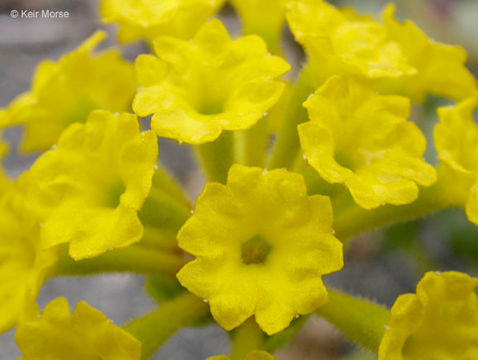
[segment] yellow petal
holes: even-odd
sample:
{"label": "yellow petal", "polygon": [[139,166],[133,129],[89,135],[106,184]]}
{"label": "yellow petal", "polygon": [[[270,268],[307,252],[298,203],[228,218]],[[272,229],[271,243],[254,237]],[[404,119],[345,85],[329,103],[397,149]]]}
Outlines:
{"label": "yellow petal", "polygon": [[225,0],[143,0],[139,1],[135,0],[102,0],[100,4],[100,9],[101,19],[103,23],[109,23],[116,22],[119,26],[119,30],[118,37],[120,42],[128,42],[141,39],[152,41],[157,37],[161,35],[165,35],[182,38],[190,39],[195,32],[208,18],[212,16],[220,9]]}
{"label": "yellow petal", "polygon": [[100,312],[84,302],[79,302],[71,316],[67,300],[63,298],[57,298],[49,303],[44,309],[41,317],[22,323],[15,334],[16,341],[23,354],[23,360],[44,358],[59,360],[67,358],[75,360],[90,358],[135,360],[141,357],[141,343],[125,331],[112,323]]}

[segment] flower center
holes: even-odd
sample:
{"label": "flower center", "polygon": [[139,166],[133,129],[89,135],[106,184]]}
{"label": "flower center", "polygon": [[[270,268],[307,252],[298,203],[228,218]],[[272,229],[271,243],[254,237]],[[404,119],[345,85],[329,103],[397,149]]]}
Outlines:
{"label": "flower center", "polygon": [[241,248],[242,252],[242,260],[244,264],[262,264],[266,262],[267,257],[270,252],[271,248],[269,244],[261,235],[257,234],[250,238],[247,242],[243,243]]}
{"label": "flower center", "polygon": [[115,181],[108,186],[105,191],[105,206],[111,208],[116,208],[120,203],[120,199],[121,195],[125,192],[126,188],[122,181]]}
{"label": "flower center", "polygon": [[224,112],[223,103],[219,101],[203,101],[198,108],[198,112],[201,114],[206,115],[215,115]]}
{"label": "flower center", "polygon": [[351,170],[355,170],[355,167],[353,163],[347,155],[343,152],[337,151],[335,154],[335,161],[341,166],[345,168],[347,168]]}

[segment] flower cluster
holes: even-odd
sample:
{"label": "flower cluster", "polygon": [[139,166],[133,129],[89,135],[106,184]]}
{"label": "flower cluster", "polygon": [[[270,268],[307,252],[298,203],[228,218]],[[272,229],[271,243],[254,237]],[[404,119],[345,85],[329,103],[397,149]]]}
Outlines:
{"label": "flower cluster", "polygon": [[[46,60],[37,65],[30,90],[16,97],[5,109],[0,109],[0,132],[6,127],[23,126],[24,134],[20,147],[23,152],[41,151],[31,167],[12,180],[0,165],[0,333],[17,327],[15,339],[25,359],[71,359],[135,360],[148,358],[179,328],[215,323],[231,333],[231,354],[214,356],[208,360],[274,360],[273,351],[289,342],[310,314],[323,316],[356,343],[378,354],[378,360],[469,360],[478,358],[478,279],[456,272],[429,272],[420,280],[415,294],[400,295],[391,310],[331,288],[326,276],[342,270],[347,239],[375,228],[419,218],[447,207],[463,207],[470,221],[478,226],[478,127],[472,116],[478,105],[477,81],[465,65],[467,54],[462,48],[433,41],[411,21],[397,21],[393,4],[385,7],[380,20],[347,7],[338,9],[324,0],[229,0],[242,22],[242,36],[230,33],[218,18],[213,19],[226,0],[101,0],[99,8],[102,23],[117,23],[119,43],[146,40],[155,54],[138,53],[134,63],[123,59],[118,48],[95,51],[107,34],[99,30],[77,48],[56,61]],[[53,299],[41,312],[36,301],[44,282],[55,276],[95,274],[110,272],[125,272],[146,275],[146,290],[161,306],[121,327],[82,301],[71,314],[66,298]],[[158,163],[158,137],[172,139],[182,146],[191,146],[208,181],[193,206],[179,184]],[[433,139],[440,165],[434,166],[426,161],[428,132],[411,104],[421,104],[430,95],[458,102],[439,109]],[[284,77],[292,68],[281,54],[290,52],[281,34],[285,21],[307,56],[296,80]],[[6,155],[10,145],[0,140],[0,162]]]}

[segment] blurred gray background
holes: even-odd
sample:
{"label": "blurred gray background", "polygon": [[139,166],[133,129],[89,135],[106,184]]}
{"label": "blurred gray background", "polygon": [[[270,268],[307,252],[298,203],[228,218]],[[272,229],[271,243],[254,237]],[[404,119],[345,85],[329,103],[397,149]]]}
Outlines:
{"label": "blurred gray background", "polygon": [[[399,294],[412,291],[421,275],[428,270],[461,270],[477,275],[478,233],[459,210],[450,210],[433,216],[421,222],[414,222],[363,235],[354,241],[346,256],[346,265],[343,272],[325,278],[328,283],[350,292],[367,296],[390,305]],[[97,13],[98,0],[0,0],[0,107],[5,107],[17,95],[29,89],[31,76],[37,63],[46,58],[55,59],[74,48],[101,26]],[[66,296],[72,308],[82,299],[101,311],[116,323],[121,324],[154,308],[156,303],[142,291],[144,278],[132,275],[104,275],[85,278],[55,278],[45,284],[38,301],[41,309],[55,297]],[[397,1],[400,16],[412,18],[435,39],[464,46],[470,54],[469,64],[472,69],[478,68],[478,1],[420,0]],[[308,360],[313,359],[329,360],[336,359],[374,359],[371,354],[356,351],[332,326],[313,316],[290,347],[277,353],[278,359]],[[216,325],[203,328],[182,330],[167,342],[153,358],[173,360],[201,360],[211,355],[227,353],[229,346],[228,335]],[[196,167],[189,150],[167,140],[160,140],[161,161],[183,185],[193,200],[201,190],[205,180]],[[14,19],[9,15],[12,9],[45,9],[69,11],[69,19]],[[21,157],[14,151],[3,161],[7,171],[13,178],[29,167],[36,157],[35,155]],[[21,356],[14,342],[12,332],[0,336],[0,360],[15,358]],[[338,4],[350,4],[361,10],[378,13],[386,2],[377,0],[364,1],[334,1]],[[435,118],[434,111],[419,113],[420,124],[429,137]],[[125,57],[133,61],[137,54],[147,49],[143,44],[138,43],[122,47]],[[221,14],[230,29],[237,31],[240,25],[228,7]],[[4,135],[14,149],[21,136],[21,129],[8,129]],[[114,26],[107,26],[111,34],[105,45],[114,45]],[[436,99],[430,99],[424,108],[437,105]],[[435,153],[430,149],[428,153],[432,162]],[[297,62],[301,54],[290,54]],[[287,47],[292,53],[295,47]]]}

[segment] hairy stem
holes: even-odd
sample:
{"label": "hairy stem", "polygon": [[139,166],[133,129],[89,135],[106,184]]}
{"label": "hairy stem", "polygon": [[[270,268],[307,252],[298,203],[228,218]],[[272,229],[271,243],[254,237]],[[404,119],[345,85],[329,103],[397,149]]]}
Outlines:
{"label": "hairy stem", "polygon": [[169,253],[162,253],[138,246],[133,246],[126,248],[113,250],[94,258],[75,261],[68,255],[66,246],[62,250],[58,262],[49,270],[48,277],[89,275],[101,273],[111,273],[126,272],[149,275],[165,275],[174,276],[180,268],[184,265],[185,261],[180,256]]}
{"label": "hairy stem", "polygon": [[164,303],[155,310],[126,324],[123,328],[142,342],[142,359],[147,359],[154,354],[163,343],[179,329],[192,325],[208,314],[209,310],[207,304],[197,297],[189,293],[187,293],[167,302]]}
{"label": "hairy stem", "polygon": [[313,92],[314,88],[310,81],[309,71],[306,65],[303,70],[293,88],[287,109],[287,112],[281,129],[274,147],[271,160],[269,164],[269,168],[279,168],[283,167],[287,168],[291,166],[294,162],[299,153],[299,139],[297,129],[297,125],[307,120],[307,113],[303,106],[303,102],[307,100],[308,96]]}
{"label": "hairy stem", "polygon": [[348,207],[343,207],[343,199],[334,199],[334,214],[335,212],[334,228],[336,232],[336,236],[344,242],[348,239],[363,232],[392,224],[413,220],[423,217],[440,210],[450,207],[463,205],[466,201],[467,193],[466,187],[462,186],[450,186],[449,169],[439,166],[437,167],[438,177],[438,182],[429,187],[421,187],[419,196],[417,200],[410,204],[399,206],[387,205],[371,210],[364,209],[351,202]]}
{"label": "hairy stem", "polygon": [[138,215],[143,225],[163,229],[172,229],[177,231],[187,219],[190,215],[191,207],[178,199],[169,192],[153,187]]}
{"label": "hairy stem", "polygon": [[234,136],[232,132],[224,131],[218,139],[213,142],[199,145],[196,146],[196,151],[203,169],[209,181],[215,181],[223,183],[226,182],[228,170],[235,161],[234,140]]}
{"label": "hairy stem", "polygon": [[317,310],[317,314],[327,320],[348,337],[357,344],[374,352],[377,352],[382,338],[385,332],[390,316],[389,311],[383,307],[367,300],[342,293],[338,291],[329,289],[328,292],[329,298],[328,302]]}
{"label": "hairy stem", "polygon": [[266,116],[259,120],[254,126],[247,130],[241,131],[237,131],[235,134],[238,146],[238,155],[236,158],[236,162],[249,166],[255,166],[264,167],[266,163],[270,134],[268,130],[269,128],[269,120],[268,116]]}
{"label": "hairy stem", "polygon": [[260,348],[264,341],[264,334],[258,326],[253,318],[250,318],[241,326],[236,330],[234,336],[232,344],[231,355],[231,360],[243,360],[250,351],[260,349]]}

